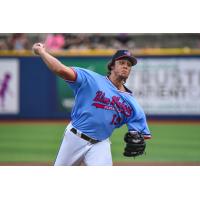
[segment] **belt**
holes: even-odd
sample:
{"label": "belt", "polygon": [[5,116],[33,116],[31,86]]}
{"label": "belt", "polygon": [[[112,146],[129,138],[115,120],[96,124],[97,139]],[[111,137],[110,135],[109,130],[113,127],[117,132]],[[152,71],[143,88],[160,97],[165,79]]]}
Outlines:
{"label": "belt", "polygon": [[71,130],[70,131],[78,136],[83,139],[93,144],[100,142],[101,141],[97,140],[93,139],[82,133],[78,133],[78,132],[75,128],[71,128]]}

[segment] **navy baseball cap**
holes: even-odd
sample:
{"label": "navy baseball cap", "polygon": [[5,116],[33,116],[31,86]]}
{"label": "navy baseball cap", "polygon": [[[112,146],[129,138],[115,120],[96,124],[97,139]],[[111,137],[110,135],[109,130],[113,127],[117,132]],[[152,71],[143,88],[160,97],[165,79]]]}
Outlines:
{"label": "navy baseball cap", "polygon": [[114,63],[116,60],[120,60],[125,58],[129,60],[132,64],[132,66],[136,65],[137,63],[137,59],[133,56],[132,55],[130,51],[126,50],[118,50],[113,56],[111,60],[110,60],[108,64],[108,67],[111,71],[111,68],[110,68]]}

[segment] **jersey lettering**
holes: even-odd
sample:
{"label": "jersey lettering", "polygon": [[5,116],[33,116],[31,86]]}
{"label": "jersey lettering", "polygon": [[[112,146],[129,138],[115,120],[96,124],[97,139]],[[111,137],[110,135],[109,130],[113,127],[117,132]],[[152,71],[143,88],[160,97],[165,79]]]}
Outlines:
{"label": "jersey lettering", "polygon": [[132,113],[132,108],[124,101],[118,96],[112,96],[112,98],[111,99],[105,96],[105,92],[101,91],[97,91],[96,94],[95,98],[93,99],[94,103],[92,105],[96,107],[97,108],[99,108],[107,110],[114,110],[121,113],[125,115],[125,117],[130,117]]}
{"label": "jersey lettering", "polygon": [[121,117],[117,117],[117,116],[118,115],[114,114],[112,119],[111,124],[115,125],[119,125],[122,119]]}

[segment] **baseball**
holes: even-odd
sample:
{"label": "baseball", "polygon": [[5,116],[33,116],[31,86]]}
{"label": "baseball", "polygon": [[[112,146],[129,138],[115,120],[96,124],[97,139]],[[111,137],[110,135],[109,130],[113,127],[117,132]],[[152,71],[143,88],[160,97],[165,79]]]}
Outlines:
{"label": "baseball", "polygon": [[39,50],[40,48],[44,48],[44,45],[41,43],[37,43],[35,44],[34,44],[32,49],[34,54],[35,55],[39,55]]}
{"label": "baseball", "polygon": [[38,43],[38,46],[43,47],[44,45],[42,43]]}

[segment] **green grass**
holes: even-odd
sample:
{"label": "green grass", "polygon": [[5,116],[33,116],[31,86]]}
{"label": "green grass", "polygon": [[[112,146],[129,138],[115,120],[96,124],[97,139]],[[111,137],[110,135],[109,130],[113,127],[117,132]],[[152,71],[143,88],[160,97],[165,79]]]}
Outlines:
{"label": "green grass", "polygon": [[0,124],[0,162],[48,162],[54,160],[60,144],[65,127],[65,125],[55,124],[31,124],[26,123],[24,124]]}
{"label": "green grass", "polygon": [[[150,129],[153,135],[152,139],[147,141],[146,155],[139,157],[135,159],[131,158],[127,158],[122,155],[124,146],[123,137],[127,129],[123,127],[115,131],[111,139],[112,143],[112,147],[113,161],[116,162],[132,162],[130,161],[139,162],[200,162],[200,124],[181,124],[149,123]],[[66,124],[45,123],[43,124],[39,123],[11,124],[4,124],[0,123],[0,162],[53,162],[55,158],[60,145]]]}

